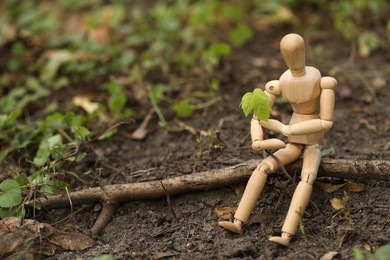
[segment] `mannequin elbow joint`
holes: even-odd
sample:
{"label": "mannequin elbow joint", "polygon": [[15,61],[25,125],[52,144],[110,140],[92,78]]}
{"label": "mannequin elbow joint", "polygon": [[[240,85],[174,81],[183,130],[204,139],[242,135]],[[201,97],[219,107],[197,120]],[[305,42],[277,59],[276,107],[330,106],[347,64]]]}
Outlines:
{"label": "mannequin elbow joint", "polygon": [[333,122],[332,121],[322,120],[321,121],[321,125],[323,130],[328,130],[333,126]]}

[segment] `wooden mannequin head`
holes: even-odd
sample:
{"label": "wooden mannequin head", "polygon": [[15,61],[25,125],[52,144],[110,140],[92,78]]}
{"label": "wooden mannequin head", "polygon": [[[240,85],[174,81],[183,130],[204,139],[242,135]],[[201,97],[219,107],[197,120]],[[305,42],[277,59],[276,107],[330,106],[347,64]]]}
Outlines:
{"label": "wooden mannequin head", "polygon": [[283,57],[293,76],[301,76],[305,74],[305,52],[304,41],[301,36],[297,34],[292,33],[283,37],[280,43],[280,49]]}

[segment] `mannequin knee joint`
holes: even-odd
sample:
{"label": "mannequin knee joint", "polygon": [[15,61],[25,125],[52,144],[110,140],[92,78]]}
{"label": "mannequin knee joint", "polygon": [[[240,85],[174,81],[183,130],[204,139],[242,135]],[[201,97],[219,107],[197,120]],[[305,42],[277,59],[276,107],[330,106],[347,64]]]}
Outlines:
{"label": "mannequin knee joint", "polygon": [[316,179],[316,174],[310,173],[308,173],[304,174],[306,173],[302,174],[302,176],[301,181],[305,182],[311,185],[313,185]]}
{"label": "mannequin knee joint", "polygon": [[257,169],[257,172],[263,174],[267,175],[272,172],[272,168],[270,164],[266,162],[262,162],[262,163],[258,165],[256,169]]}

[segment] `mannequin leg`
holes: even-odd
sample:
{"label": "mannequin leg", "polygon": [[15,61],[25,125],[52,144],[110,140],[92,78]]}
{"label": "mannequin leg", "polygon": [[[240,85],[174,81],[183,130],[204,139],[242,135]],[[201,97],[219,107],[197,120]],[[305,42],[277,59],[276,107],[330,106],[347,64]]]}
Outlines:
{"label": "mannequin leg", "polygon": [[292,237],[296,232],[299,222],[310,199],[312,191],[312,186],[317,176],[317,172],[320,164],[321,158],[321,153],[319,145],[309,145],[305,150],[303,157],[303,163],[301,175],[301,180],[297,186],[293,196],[291,202],[284,224],[282,228],[282,234],[280,237],[276,236],[270,238],[269,240],[280,244],[286,246],[288,245]]}
{"label": "mannequin leg", "polygon": [[[222,227],[235,233],[240,234],[242,233],[242,227],[243,223],[247,221],[264,187],[269,173],[276,171],[279,167],[278,163],[275,159],[270,156],[263,160],[262,162],[255,170],[252,174],[248,182],[242,197],[240,203],[234,216],[235,219],[233,223],[228,221],[221,221],[217,224]],[[287,144],[286,148],[282,149],[278,151],[274,154],[282,163],[284,165],[288,164],[296,160],[299,156],[304,146],[297,144]]]}

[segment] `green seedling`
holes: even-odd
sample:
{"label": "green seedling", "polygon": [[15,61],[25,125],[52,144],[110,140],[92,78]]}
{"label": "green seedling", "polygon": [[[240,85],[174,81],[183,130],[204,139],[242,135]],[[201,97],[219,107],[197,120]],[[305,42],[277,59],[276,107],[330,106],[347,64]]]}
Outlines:
{"label": "green seedling", "polygon": [[172,107],[178,117],[182,118],[186,118],[189,117],[197,110],[203,109],[216,103],[219,101],[219,97],[215,97],[217,98],[210,99],[209,101],[202,103],[195,104],[191,104],[189,98],[182,99],[182,100],[176,103]]}
{"label": "green seedling", "polygon": [[254,92],[249,92],[245,94],[242,98],[240,105],[245,115],[246,116],[247,116],[252,112],[259,120],[268,121],[270,114],[272,110],[269,103],[270,101],[268,97],[263,90],[262,90],[258,88],[253,91]]}

